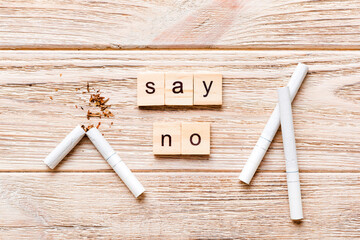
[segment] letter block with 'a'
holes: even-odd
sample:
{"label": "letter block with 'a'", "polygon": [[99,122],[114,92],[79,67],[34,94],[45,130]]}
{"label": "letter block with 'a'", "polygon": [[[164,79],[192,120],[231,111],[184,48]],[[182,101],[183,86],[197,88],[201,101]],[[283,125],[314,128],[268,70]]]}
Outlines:
{"label": "letter block with 'a'", "polygon": [[189,73],[165,73],[165,105],[193,105],[193,74]]}

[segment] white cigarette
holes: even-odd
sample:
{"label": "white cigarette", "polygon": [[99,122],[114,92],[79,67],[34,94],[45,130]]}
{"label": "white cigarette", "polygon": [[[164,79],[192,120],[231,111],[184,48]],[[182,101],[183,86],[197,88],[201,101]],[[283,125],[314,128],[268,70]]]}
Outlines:
{"label": "white cigarette", "polygon": [[[280,123],[280,117],[279,108],[278,104],[277,104],[271,116],[261,134],[256,144],[239,177],[239,179],[245,183],[249,184],[251,180],[262,160],[274,137],[279,127]],[[294,71],[288,84],[291,100],[292,101],[295,97],[307,73],[308,68],[305,64],[299,63]]]}
{"label": "white cigarette", "polygon": [[44,160],[44,162],[49,168],[54,169],[65,156],[72,150],[83,137],[85,135],[85,131],[79,125],[71,131],[61,142]]}
{"label": "white cigarette", "polygon": [[113,149],[102,135],[97,128],[91,128],[86,134],[95,146],[102,156],[106,159],[109,164],[114,170],[129,189],[136,198],[142,194],[145,190],[143,186],[134,175]]}
{"label": "white cigarette", "polygon": [[299,177],[299,172],[297,160],[296,148],[294,130],[292,113],[290,93],[288,87],[278,88],[279,107],[280,111],[281,128],[283,140],[283,144],[286,161],[286,167],[287,179],[290,214],[292,220],[299,220],[303,218],[301,195]]}

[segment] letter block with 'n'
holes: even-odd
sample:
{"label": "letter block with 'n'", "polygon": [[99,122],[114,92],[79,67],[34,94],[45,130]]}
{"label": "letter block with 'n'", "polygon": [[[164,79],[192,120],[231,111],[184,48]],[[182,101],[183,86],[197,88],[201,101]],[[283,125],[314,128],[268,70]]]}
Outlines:
{"label": "letter block with 'n'", "polygon": [[171,155],[180,155],[181,153],[181,123],[156,122],[158,123],[153,123],[153,152],[154,154]]}

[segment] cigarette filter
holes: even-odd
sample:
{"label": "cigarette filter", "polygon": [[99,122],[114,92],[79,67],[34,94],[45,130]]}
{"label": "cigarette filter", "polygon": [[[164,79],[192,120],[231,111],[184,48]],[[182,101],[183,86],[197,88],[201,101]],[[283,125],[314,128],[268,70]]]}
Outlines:
{"label": "cigarette filter", "polygon": [[85,135],[85,131],[79,125],[71,131],[62,141],[44,160],[44,162],[49,168],[54,169],[65,156],[72,150],[83,137]]}
{"label": "cigarette filter", "polygon": [[290,93],[288,87],[278,88],[279,105],[281,125],[282,134],[284,151],[286,160],[286,170],[287,176],[288,194],[290,211],[290,215],[292,220],[299,220],[303,218],[301,195],[299,177],[299,172],[297,160],[296,148],[294,130],[292,113]]}
{"label": "cigarette filter", "polygon": [[145,190],[142,185],[131,171],[121,159],[102,135],[97,128],[91,128],[86,134],[97,149],[104,158],[114,170],[136,198],[142,194]]}
{"label": "cigarette filter", "polygon": [[[261,134],[256,144],[239,177],[239,179],[245,183],[249,184],[252,178],[261,162],[275,135],[279,127],[280,123],[280,117],[279,108],[278,104],[277,104],[271,116]],[[291,101],[294,99],[307,73],[308,68],[305,64],[299,63],[294,71],[288,84],[289,89],[290,93]]]}

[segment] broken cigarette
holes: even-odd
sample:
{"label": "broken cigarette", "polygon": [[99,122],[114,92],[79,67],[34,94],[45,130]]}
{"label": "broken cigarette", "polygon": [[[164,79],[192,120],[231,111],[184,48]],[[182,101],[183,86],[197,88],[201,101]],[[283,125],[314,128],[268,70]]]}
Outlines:
{"label": "broken cigarette", "polygon": [[145,190],[142,185],[135,176],[125,164],[102,135],[97,128],[92,127],[88,132],[87,130],[86,134],[97,149],[103,157],[109,164],[114,170],[136,198],[142,194]]}
{"label": "broken cigarette", "polygon": [[294,130],[292,113],[290,93],[288,87],[278,88],[279,108],[280,112],[281,128],[283,140],[283,144],[286,161],[286,169],[287,177],[288,193],[290,212],[290,216],[292,220],[299,220],[303,218],[301,195],[300,185],[299,178],[299,172],[297,160],[296,148]]}
{"label": "broken cigarette", "polygon": [[[245,183],[249,184],[258,167],[271,143],[279,127],[280,123],[280,117],[279,108],[278,104],[277,104],[261,135],[256,144],[239,177],[239,179]],[[292,101],[295,97],[307,73],[308,68],[305,64],[299,63],[294,71],[288,84],[291,100]]]}
{"label": "broken cigarette", "polygon": [[44,160],[44,162],[49,168],[54,169],[65,156],[72,150],[83,137],[85,135],[85,131],[79,125],[73,129],[61,142]]}

